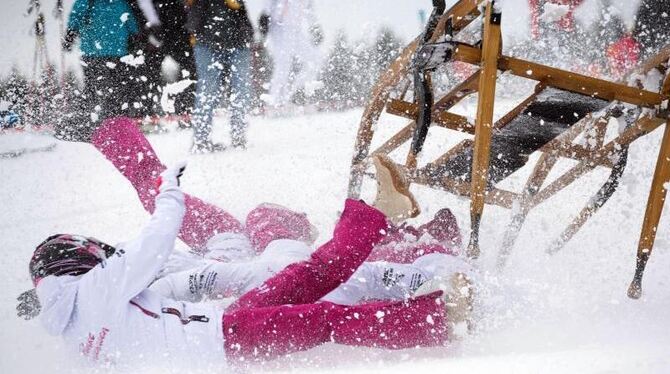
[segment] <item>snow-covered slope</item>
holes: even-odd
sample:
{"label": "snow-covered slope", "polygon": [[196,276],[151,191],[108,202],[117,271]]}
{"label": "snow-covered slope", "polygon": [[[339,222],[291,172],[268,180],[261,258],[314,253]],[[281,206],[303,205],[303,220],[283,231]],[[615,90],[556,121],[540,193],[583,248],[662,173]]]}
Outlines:
{"label": "snow-covered slope", "polygon": [[[543,251],[602,181],[605,173],[596,171],[531,214],[504,273],[496,273],[493,266],[509,212],[487,205],[482,232],[482,258],[476,262],[485,273],[478,305],[479,324],[476,334],[445,348],[423,349],[393,352],[328,345],[250,369],[257,370],[313,372],[316,368],[330,372],[531,373],[666,373],[670,371],[670,231],[668,205],[660,226],[657,242],[644,281],[644,293],[641,300],[629,300],[624,293],[633,273],[635,251],[660,136],[658,131],[632,145],[629,167],[618,191],[608,203],[562,251],[551,257]],[[16,159],[0,160],[0,250],[0,373],[46,373],[89,372],[63,353],[59,340],[48,336],[35,321],[26,322],[15,317],[15,296],[30,286],[26,265],[33,249],[45,236],[58,232],[72,232],[95,236],[112,244],[136,234],[147,217],[131,187],[90,144],[60,142],[54,152],[29,154]],[[222,206],[240,217],[260,201],[272,201],[305,211],[322,233],[318,241],[325,241],[345,198],[349,163],[361,110],[275,119],[252,118],[249,150],[189,156],[190,132],[176,132],[148,137],[162,159],[168,164],[186,157],[190,163],[183,180],[185,190]],[[443,206],[452,206],[466,235],[469,223],[468,202],[447,194],[414,187],[427,218]],[[425,154],[435,153],[439,142],[451,140],[438,129],[433,129]],[[210,368],[138,368],[138,372],[211,372]],[[226,120],[219,118],[215,134],[227,142]],[[403,123],[385,120],[378,130],[386,134]],[[366,183],[364,197],[370,197],[371,183]]]}

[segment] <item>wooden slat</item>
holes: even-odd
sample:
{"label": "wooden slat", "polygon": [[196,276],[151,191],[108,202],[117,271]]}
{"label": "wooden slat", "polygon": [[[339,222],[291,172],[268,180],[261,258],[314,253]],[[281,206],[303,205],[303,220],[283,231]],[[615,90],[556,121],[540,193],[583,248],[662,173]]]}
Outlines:
{"label": "wooden slat", "polygon": [[591,161],[592,166],[601,166],[610,168],[614,166],[611,160],[603,158],[595,159],[596,151],[588,149],[581,145],[575,144],[571,144],[557,149],[551,153],[564,158],[572,159],[578,161]]}
{"label": "wooden slat", "polygon": [[[514,75],[539,81],[551,87],[595,97],[610,101],[617,100],[636,105],[652,108],[661,103],[666,98],[661,94],[583,75],[503,55],[498,61],[498,68],[503,71],[508,71]],[[454,59],[474,64],[480,64],[481,50],[472,46],[460,45],[454,53]]]}
{"label": "wooden slat", "polygon": [[[434,188],[440,189],[459,196],[470,198],[470,193],[471,185],[467,182],[453,179],[448,177],[444,177],[438,182],[437,182],[428,176],[423,174],[417,174],[411,178],[412,183],[423,185]],[[514,192],[496,188],[492,188],[485,197],[485,203],[487,204],[499,206],[507,209],[511,209],[514,201],[518,199],[520,195]]]}
{"label": "wooden slat", "polygon": [[641,137],[651,132],[664,123],[664,120],[656,117],[645,117],[647,116],[641,118],[632,126],[627,129],[617,137],[609,142],[603,147],[596,151],[591,158],[591,162],[597,164],[603,161],[603,159],[607,159],[623,145],[627,145]]}
{"label": "wooden slat", "polygon": [[631,76],[633,74],[645,74],[651,70],[666,62],[670,59],[670,44],[668,44],[658,52],[658,53],[644,61],[642,63],[638,68],[634,69],[631,73],[627,74],[627,76]]}
{"label": "wooden slat", "polygon": [[643,117],[632,126],[624,131],[621,135],[609,142],[603,147],[596,151],[590,156],[581,161],[567,172],[558,178],[551,184],[536,195],[532,201],[532,205],[536,206],[556,193],[566,187],[577,179],[597,166],[607,162],[611,162],[609,159],[614,152],[622,145],[626,145],[631,143],[638,138],[647,134],[665,122],[661,119],[653,117]]}
{"label": "wooden slat", "polygon": [[480,70],[478,70],[465,80],[457,85],[444,96],[434,104],[434,110],[437,112],[447,110],[451,108],[466,97],[476,91],[480,74]]}
{"label": "wooden slat", "polygon": [[569,185],[577,179],[593,169],[586,161],[583,161],[573,167],[567,172],[555,180],[548,186],[537,193],[532,199],[530,203],[531,207],[534,207],[541,203]]}
{"label": "wooden slat", "polygon": [[378,148],[372,152],[372,155],[379,154],[388,154],[399,147],[405,142],[412,138],[412,135],[417,122],[412,121]]}
{"label": "wooden slat", "polygon": [[502,117],[494,124],[494,128],[499,129],[505,126],[521,114],[537,97],[544,89],[545,87],[543,83],[538,83],[535,88],[534,93],[532,94],[513,109],[508,112]]}
{"label": "wooden slat", "polygon": [[[474,134],[474,126],[465,117],[445,111],[433,112],[433,123],[439,126],[450,129]],[[418,108],[416,104],[393,99],[387,104],[387,112],[391,114],[415,120],[417,118]]]}
{"label": "wooden slat", "polygon": [[456,145],[450,149],[441,156],[426,165],[423,169],[425,171],[438,168],[446,162],[461,152],[466,148],[472,146],[473,142],[469,139],[465,139],[460,142]]}

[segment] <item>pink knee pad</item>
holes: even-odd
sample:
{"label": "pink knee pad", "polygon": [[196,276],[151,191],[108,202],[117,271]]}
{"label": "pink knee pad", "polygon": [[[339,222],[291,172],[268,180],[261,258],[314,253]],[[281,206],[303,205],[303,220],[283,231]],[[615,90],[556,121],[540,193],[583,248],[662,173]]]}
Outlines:
{"label": "pink knee pad", "polygon": [[304,213],[298,213],[280,205],[268,203],[262,203],[255,208],[247,215],[246,222],[246,230],[253,246],[258,253],[262,252],[270,242],[280,239],[288,239],[302,241],[312,245],[318,235],[318,231],[309,221]]}

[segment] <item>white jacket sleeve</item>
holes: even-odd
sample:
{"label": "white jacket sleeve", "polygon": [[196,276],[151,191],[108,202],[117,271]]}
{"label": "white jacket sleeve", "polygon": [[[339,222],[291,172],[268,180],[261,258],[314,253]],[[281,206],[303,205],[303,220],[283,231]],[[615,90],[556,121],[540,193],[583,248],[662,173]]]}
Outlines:
{"label": "white jacket sleeve", "polygon": [[264,269],[260,268],[253,262],[245,263],[224,263],[216,261],[207,261],[206,263],[193,269],[171,273],[157,280],[150,286],[150,290],[158,293],[164,297],[179,301],[198,302],[206,298],[214,299],[230,297],[238,297],[261,283],[255,279],[264,277],[258,273],[263,273]]}
{"label": "white jacket sleeve", "polygon": [[89,300],[99,300],[101,304],[116,305],[120,302],[128,301],[147,288],[155,278],[173,250],[175,241],[181,226],[185,211],[184,196],[180,189],[175,186],[163,190],[156,198],[156,208],[150,220],[137,238],[124,244],[122,248],[117,248],[117,252],[102,265],[96,267],[84,275],[80,281],[79,290],[79,297],[83,297]]}
{"label": "white jacket sleeve", "polygon": [[181,301],[199,302],[205,297],[213,299],[231,297],[238,297],[263,283],[290,264],[301,261],[309,257],[312,251],[310,247],[303,242],[285,239],[280,239],[270,243],[262,254],[248,261],[230,262],[222,262],[214,260],[208,260],[204,263],[191,269],[168,274],[152,284],[150,289],[165,297]]}

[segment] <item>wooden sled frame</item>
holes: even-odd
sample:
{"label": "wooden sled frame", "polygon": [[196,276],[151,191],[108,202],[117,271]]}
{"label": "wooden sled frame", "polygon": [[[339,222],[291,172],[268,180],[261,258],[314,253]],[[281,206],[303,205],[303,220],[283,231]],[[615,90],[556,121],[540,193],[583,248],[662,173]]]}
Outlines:
{"label": "wooden sled frame", "polygon": [[[667,191],[663,184],[670,182],[670,118],[668,114],[668,100],[670,96],[669,45],[634,71],[642,75],[656,68],[665,75],[660,92],[644,90],[640,81],[631,81],[636,87],[595,78],[503,55],[499,13],[491,0],[461,0],[444,13],[444,1],[433,0],[435,8],[425,32],[406,47],[373,87],[372,96],[363,114],[357,135],[351,168],[348,195],[353,198],[359,197],[363,177],[367,175],[368,158],[373,155],[390,153],[412,138],[412,144],[404,166],[410,182],[442,190],[471,199],[471,236],[466,255],[471,258],[479,257],[479,226],[485,203],[512,209],[512,219],[503,241],[503,246],[498,258],[498,267],[504,266],[528,212],[597,167],[611,169],[610,177],[547,251],[553,253],[560,249],[611,196],[626,165],[628,148],[631,143],[666,123],[649,196],[638,248],[635,275],[628,291],[629,298],[641,297],[641,279],[653,246]],[[554,88],[608,101],[606,109],[586,116],[538,150],[541,154],[522,191],[514,192],[487,185],[492,134],[494,129],[501,129],[522,113],[525,107],[545,88]],[[417,68],[417,61],[425,57],[425,47],[436,43],[444,34],[451,47],[443,60],[460,61],[479,66],[479,70],[433,103],[430,67]],[[493,124],[493,109],[498,71],[537,81],[536,92]],[[417,159],[430,124],[474,135],[474,140],[464,140],[424,167],[417,167]],[[473,148],[472,167],[469,182],[442,175],[437,178],[433,171],[467,146]],[[372,152],[370,147],[374,132],[373,128],[384,109],[391,114],[411,119],[410,123]],[[637,106],[638,110],[625,128],[613,139],[605,141],[609,118],[622,116],[621,109],[623,103]],[[480,47],[453,41],[460,31],[477,19],[482,19],[483,29]],[[478,103],[475,123],[448,110],[465,97],[478,92]],[[561,157],[577,161],[576,165],[545,186],[546,178]],[[414,101],[405,101],[408,86],[401,89],[400,97],[391,97],[394,88],[412,72],[414,76]],[[572,143],[580,136],[590,139],[586,146]],[[652,109],[640,115],[642,108]]]}

